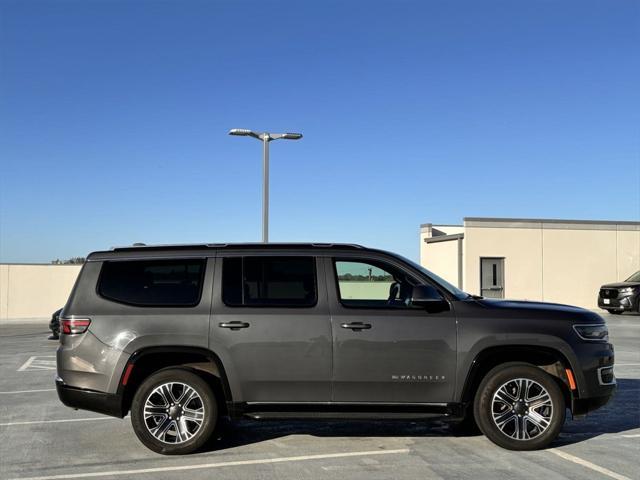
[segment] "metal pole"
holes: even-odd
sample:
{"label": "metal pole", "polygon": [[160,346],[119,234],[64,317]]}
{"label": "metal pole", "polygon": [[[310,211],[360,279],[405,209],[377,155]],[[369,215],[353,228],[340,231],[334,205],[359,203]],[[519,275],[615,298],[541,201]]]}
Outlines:
{"label": "metal pole", "polygon": [[262,137],[263,145],[263,216],[262,214],[263,230],[262,239],[263,243],[268,243],[268,237],[269,203],[269,146],[270,136],[266,132]]}

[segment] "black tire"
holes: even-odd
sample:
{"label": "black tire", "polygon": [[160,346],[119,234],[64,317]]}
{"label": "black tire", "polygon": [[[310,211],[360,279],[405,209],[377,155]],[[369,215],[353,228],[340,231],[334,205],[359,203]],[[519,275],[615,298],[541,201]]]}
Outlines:
{"label": "black tire", "polygon": [[[509,363],[495,367],[484,378],[479,387],[474,400],[474,416],[479,427],[486,437],[494,443],[506,449],[513,450],[538,450],[546,447],[557,437],[565,421],[565,399],[560,387],[551,375],[533,365],[522,363]],[[518,379],[524,379],[528,381],[533,381],[531,388],[527,391],[533,394],[540,391],[539,387],[543,387],[548,394],[551,406],[537,407],[542,409],[534,413],[544,412],[549,417],[548,424],[545,428],[537,427],[529,416],[528,399],[516,394],[522,400],[510,407],[498,400],[494,401],[494,396],[501,387],[518,386],[510,383]],[[509,418],[504,427],[505,431],[501,430],[494,419],[494,409],[498,418]],[[522,439],[513,438],[516,434],[516,424],[521,432],[526,432]]]}
{"label": "black tire", "polygon": [[[137,390],[134,396],[131,408],[131,420],[135,434],[144,445],[155,452],[167,455],[176,455],[192,453],[202,447],[210,437],[215,429],[218,418],[218,410],[216,398],[211,387],[200,377],[191,371],[179,368],[172,368],[159,371],[146,379]],[[181,408],[187,406],[181,404],[173,407],[170,413],[161,413],[157,416],[146,418],[144,413],[146,401],[150,398],[152,403],[160,405],[164,395],[154,392],[159,386],[174,384],[169,402],[184,393],[186,389],[182,384],[194,390],[198,395],[189,402],[189,408],[199,410],[201,406],[203,419],[199,427],[195,420],[182,420],[182,415],[188,416]],[[165,431],[164,438],[169,441],[163,441],[153,435],[150,430],[155,426],[162,425],[170,425]],[[180,422],[181,430],[186,432],[185,437],[193,436],[183,441],[178,438],[178,422]]]}
{"label": "black tire", "polygon": [[624,313],[620,310],[613,310],[612,309],[608,310],[609,313],[615,315]]}

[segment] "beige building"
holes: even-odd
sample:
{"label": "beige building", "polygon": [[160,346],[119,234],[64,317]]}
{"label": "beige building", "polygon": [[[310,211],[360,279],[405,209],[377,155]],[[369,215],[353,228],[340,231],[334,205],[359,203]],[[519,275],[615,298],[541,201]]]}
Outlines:
{"label": "beige building", "polygon": [[51,314],[63,306],[67,299],[82,265],[21,264],[0,264],[0,322],[17,319],[38,318],[50,318]]}
{"label": "beige building", "polygon": [[464,218],[463,225],[445,225],[423,224],[420,230],[420,261],[422,265],[468,292],[489,297],[535,300],[572,304],[588,308],[597,308],[597,292],[602,284],[623,280],[640,269],[640,222],[488,218]]}

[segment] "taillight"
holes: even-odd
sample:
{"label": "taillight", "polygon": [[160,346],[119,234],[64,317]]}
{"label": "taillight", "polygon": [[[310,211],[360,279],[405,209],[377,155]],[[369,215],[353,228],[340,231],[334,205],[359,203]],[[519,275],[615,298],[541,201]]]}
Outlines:
{"label": "taillight", "polygon": [[91,320],[87,318],[71,318],[69,319],[60,319],[61,333],[66,334],[81,334],[86,332],[91,322]]}

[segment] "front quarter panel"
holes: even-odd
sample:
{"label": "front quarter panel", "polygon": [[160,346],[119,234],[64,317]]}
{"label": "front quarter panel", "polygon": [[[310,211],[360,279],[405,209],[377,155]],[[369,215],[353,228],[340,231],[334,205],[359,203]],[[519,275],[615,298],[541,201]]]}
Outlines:
{"label": "front quarter panel", "polygon": [[[549,348],[561,353],[569,363],[576,379],[579,397],[589,396],[589,383],[584,375],[585,361],[599,362],[594,354],[594,345],[582,342],[573,331],[572,325],[580,322],[581,312],[590,313],[580,309],[555,311],[550,305],[548,309],[522,306],[510,308],[495,308],[473,300],[457,302],[456,309],[459,325],[458,354],[458,369],[456,391],[456,398],[462,399],[467,374],[471,369],[474,361],[486,348],[505,346],[525,346]],[[598,344],[595,349],[603,349],[606,344]]]}

